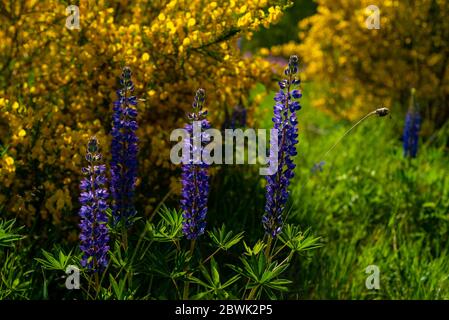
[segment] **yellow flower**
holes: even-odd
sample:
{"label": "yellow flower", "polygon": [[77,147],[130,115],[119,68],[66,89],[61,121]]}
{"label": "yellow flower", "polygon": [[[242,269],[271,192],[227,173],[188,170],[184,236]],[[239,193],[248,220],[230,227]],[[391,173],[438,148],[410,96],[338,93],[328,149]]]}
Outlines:
{"label": "yellow flower", "polygon": [[188,38],[184,38],[183,42],[183,46],[189,46],[191,42],[189,38],[187,37]]}
{"label": "yellow flower", "polygon": [[195,26],[196,22],[197,21],[193,18],[190,18],[187,23],[188,28],[189,27],[191,27]]}
{"label": "yellow flower", "polygon": [[[120,1],[119,11],[108,1],[79,1],[82,27],[84,41],[77,41],[79,34],[78,30],[68,31],[61,23],[58,13],[65,12],[65,4],[47,0],[23,0],[23,5],[7,9],[24,10],[13,15],[21,18],[13,23],[6,15],[0,15],[0,52],[8,55],[14,45],[13,56],[4,56],[14,61],[7,71],[9,79],[4,79],[6,73],[0,74],[0,83],[21,84],[0,88],[0,136],[3,144],[9,147],[0,159],[0,187],[0,207],[11,213],[22,210],[26,224],[36,211],[42,219],[51,219],[54,224],[73,215],[62,214],[61,210],[73,210],[72,200],[76,200],[81,167],[86,165],[83,155],[88,137],[95,134],[104,146],[110,145],[110,136],[105,132],[116,90],[116,79],[123,64],[131,66],[137,96],[147,99],[137,104],[141,116],[149,109],[157,114],[156,120],[144,115],[139,121],[139,134],[142,162],[139,171],[142,188],[160,190],[168,187],[173,167],[169,160],[170,145],[167,133],[184,124],[183,114],[191,107],[192,93],[200,86],[205,87],[211,121],[219,125],[226,108],[231,108],[248,95],[257,80],[265,85],[272,84],[272,67],[259,57],[243,58],[237,47],[236,36],[229,38],[229,30],[240,28],[239,36],[248,36],[262,24],[270,22],[278,11],[276,7],[282,0],[230,0],[226,4],[222,1],[184,0],[170,0],[164,1],[144,0],[132,1],[132,8],[122,6],[126,1]],[[35,177],[42,177],[41,201],[25,199],[21,204],[14,200],[14,195],[31,192],[30,185],[36,184]],[[157,194],[151,202],[139,195],[137,201],[143,208],[157,204]],[[15,179],[16,170],[31,179]],[[193,50],[187,55],[188,48],[207,46],[207,50]],[[248,111],[257,105],[252,101],[247,103]],[[33,14],[24,14],[32,8]],[[148,181],[158,181],[156,186]],[[217,61],[216,56],[225,57]],[[105,147],[105,158],[109,150]]]}
{"label": "yellow flower", "polygon": [[5,162],[8,166],[12,166],[14,163],[14,159],[12,157],[8,156],[6,156],[5,161]]}
{"label": "yellow flower", "polygon": [[142,61],[146,61],[145,62],[149,60],[150,57],[148,53],[145,52],[142,56]]}
{"label": "yellow flower", "polygon": [[[449,89],[447,77],[441,78],[445,69],[442,57],[447,56],[446,50],[449,46],[449,38],[443,33],[434,30],[447,30],[449,26],[449,19],[435,19],[433,12],[438,12],[438,16],[443,17],[449,15],[449,7],[447,1],[415,0],[413,7],[402,1],[387,1],[380,6],[380,29],[369,29],[367,23],[369,13],[364,10],[373,3],[368,0],[317,0],[317,13],[299,22],[301,32],[297,43],[290,43],[272,48],[270,54],[285,56],[293,53],[299,54],[306,65],[304,78],[325,84],[314,104],[335,116],[356,119],[381,104],[387,104],[387,101],[394,101],[405,108],[408,103],[411,87],[415,87],[420,98],[429,106],[434,106],[439,112],[429,112],[434,115],[432,120],[437,123],[449,117],[449,108],[442,108]],[[272,19],[277,19],[277,8],[268,9]]]}
{"label": "yellow flower", "polygon": [[240,15],[241,14],[245,13],[247,9],[247,5],[243,5],[239,10]]}

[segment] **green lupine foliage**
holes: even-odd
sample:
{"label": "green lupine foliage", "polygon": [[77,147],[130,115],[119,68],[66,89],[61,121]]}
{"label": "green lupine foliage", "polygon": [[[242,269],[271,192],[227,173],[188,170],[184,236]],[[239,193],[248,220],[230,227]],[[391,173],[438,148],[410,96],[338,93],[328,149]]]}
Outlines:
{"label": "green lupine foliage", "polygon": [[[65,286],[67,267],[72,266],[79,267],[81,253],[78,248],[70,250],[56,245],[51,251],[41,250],[39,256],[34,258],[34,270],[14,269],[15,264],[20,261],[20,255],[9,254],[2,270],[7,276],[2,276],[2,295],[6,298],[35,298],[50,299],[63,297],[71,299],[177,299],[186,297],[185,286],[189,287],[187,299],[242,299],[275,298],[277,294],[286,293],[291,282],[285,278],[291,258],[294,254],[315,245],[316,238],[300,232],[298,228],[288,226],[288,230],[294,230],[291,241],[297,238],[312,244],[303,248],[290,249],[281,242],[273,248],[273,253],[277,251],[277,256],[265,256],[263,249],[267,247],[260,239],[251,246],[244,241],[244,232],[234,232],[223,225],[212,229],[203,237],[194,250],[188,248],[186,240],[181,237],[182,212],[162,205],[156,217],[137,220],[134,235],[128,239],[126,248],[119,236],[112,242],[110,250],[110,264],[102,274],[92,274],[80,268],[80,290],[68,290]],[[2,223],[8,235],[16,235],[17,242],[23,238],[14,233],[13,223]],[[39,272],[39,277],[26,280],[27,274]],[[36,286],[40,289],[35,291],[30,290],[31,286]]]}
{"label": "green lupine foliage", "polygon": [[15,220],[1,221],[0,219],[0,248],[3,247],[10,247],[14,245],[14,243],[24,238],[23,237],[23,236],[18,233],[19,232],[21,228],[17,229],[15,227]]}
{"label": "green lupine foliage", "polygon": [[[224,166],[214,177],[210,188],[219,194],[210,193],[207,233],[198,240],[193,250],[181,234],[182,213],[168,200],[154,216],[137,218],[125,244],[118,230],[112,229],[109,267],[98,278],[80,269],[80,290],[68,290],[65,286],[67,265],[79,266],[80,250],[72,245],[53,243],[51,239],[36,241],[12,221],[0,220],[1,239],[0,254],[0,299],[182,299],[186,292],[189,299],[449,299],[449,238],[449,178],[447,174],[448,152],[447,147],[448,127],[444,126],[431,139],[422,141],[417,159],[403,159],[400,139],[403,115],[393,112],[390,118],[371,118],[364,122],[342,141],[325,160],[321,156],[352,124],[335,120],[318,111],[309,108],[309,98],[320,90],[312,83],[304,84],[303,110],[300,129],[300,144],[295,175],[287,208],[288,216],[282,233],[267,252],[267,242],[260,224],[264,201],[264,178],[258,175],[255,166]],[[380,272],[380,290],[368,290],[365,285],[368,265],[378,265]],[[259,127],[269,127],[271,102],[269,98],[260,105]],[[313,165],[323,160],[327,161],[322,172],[310,172]],[[253,94],[265,89],[259,85]]]}

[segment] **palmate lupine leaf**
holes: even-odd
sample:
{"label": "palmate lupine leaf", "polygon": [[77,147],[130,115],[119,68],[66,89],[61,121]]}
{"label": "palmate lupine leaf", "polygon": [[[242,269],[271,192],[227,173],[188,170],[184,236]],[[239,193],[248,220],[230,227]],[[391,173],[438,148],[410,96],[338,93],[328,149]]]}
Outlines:
{"label": "palmate lupine leaf", "polygon": [[248,257],[241,257],[241,261],[243,265],[243,268],[232,265],[227,265],[236,272],[249,280],[247,288],[251,289],[254,288],[259,288],[259,295],[261,290],[265,291],[270,297],[272,290],[285,292],[288,291],[287,285],[291,283],[292,281],[285,279],[279,278],[280,275],[286,271],[289,265],[288,263],[279,264],[277,261],[271,262],[268,261],[263,253],[256,255],[252,255]]}
{"label": "palmate lupine leaf", "polygon": [[310,228],[302,232],[298,226],[290,224],[285,225],[282,233],[279,237],[280,241],[293,251],[297,253],[318,248],[322,246],[322,244],[320,241],[321,237],[315,237],[311,235]]}
{"label": "palmate lupine leaf", "polygon": [[256,242],[256,243],[252,248],[247,245],[245,241],[243,243],[245,248],[245,252],[244,254],[249,256],[258,255],[259,253],[260,252],[265,249],[266,245],[262,240],[260,240]]}
{"label": "palmate lupine leaf", "polygon": [[226,228],[223,224],[221,228],[214,228],[212,232],[208,232],[209,236],[215,245],[219,248],[226,251],[227,250],[238,243],[243,239],[243,236],[244,232],[241,232],[235,235],[234,235],[233,231],[228,231],[227,233]]}
{"label": "palmate lupine leaf", "polygon": [[16,232],[23,228],[14,229],[15,219],[11,220],[5,221],[0,221],[0,247],[9,247],[13,246],[14,242],[18,241],[24,238],[24,237],[17,233]]}
{"label": "palmate lupine leaf", "polygon": [[189,280],[203,287],[206,291],[201,292],[197,294],[194,298],[199,299],[203,298],[210,294],[217,298],[224,299],[230,298],[230,293],[225,290],[229,287],[242,277],[239,275],[234,275],[224,283],[221,283],[220,274],[217,262],[212,258],[210,262],[210,273],[205,266],[201,265],[200,268],[201,273],[205,281],[193,276],[189,276]]}
{"label": "palmate lupine leaf", "polygon": [[67,255],[61,250],[59,250],[58,254],[53,254],[42,249],[42,253],[44,257],[44,259],[40,258],[35,258],[36,261],[41,264],[44,269],[53,270],[60,270],[65,272],[68,265],[70,264],[72,256],[72,251],[70,251]]}
{"label": "palmate lupine leaf", "polygon": [[163,205],[160,211],[159,210],[159,215],[161,219],[156,226],[152,222],[148,222],[146,227],[149,233],[151,240],[159,242],[171,242],[182,238],[182,227],[183,219],[181,210],[170,209]]}
{"label": "palmate lupine leaf", "polygon": [[184,277],[187,274],[186,267],[190,261],[191,256],[188,252],[184,251],[177,252],[176,250],[172,250],[168,252],[150,252],[148,253],[150,272],[174,280]]}

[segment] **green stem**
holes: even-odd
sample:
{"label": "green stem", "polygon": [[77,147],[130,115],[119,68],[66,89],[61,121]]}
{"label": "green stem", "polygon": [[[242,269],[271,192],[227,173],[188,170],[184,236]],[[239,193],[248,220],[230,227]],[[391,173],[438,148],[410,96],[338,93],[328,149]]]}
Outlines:
{"label": "green stem", "polygon": [[287,242],[280,247],[272,256],[273,259],[275,257],[291,242],[289,241]]}
{"label": "green stem", "polygon": [[93,299],[92,295],[90,293],[92,285],[92,276],[88,276],[86,277],[88,280],[88,282],[87,295]]}
{"label": "green stem", "polygon": [[191,242],[190,251],[190,255],[193,256],[193,254],[196,242],[196,239],[193,239]]}
{"label": "green stem", "polygon": [[209,256],[201,263],[203,265],[208,261],[217,253],[222,249],[220,248],[217,249]]}
{"label": "green stem", "polygon": [[284,263],[288,263],[291,258],[293,257],[294,251],[291,251],[289,255],[278,265],[280,266],[284,264]]}
{"label": "green stem", "polygon": [[127,233],[127,229],[125,225],[126,224],[123,224],[122,229],[122,244],[125,251],[126,253],[128,246],[128,240]]}
{"label": "green stem", "polygon": [[271,235],[268,235],[267,245],[265,251],[265,255],[268,262],[272,261],[271,260],[271,256],[270,254],[272,243],[272,239]]}
{"label": "green stem", "polygon": [[95,272],[94,279],[95,277],[95,289],[96,293],[95,296],[97,299],[100,289],[100,285],[98,272]]}
{"label": "green stem", "polygon": [[258,288],[258,286],[256,286],[252,288],[247,298],[247,300],[254,300],[254,297]]}
{"label": "green stem", "polygon": [[349,129],[332,145],[330,149],[327,150],[321,158],[321,160],[324,160],[329,153],[342,141],[344,137],[345,137],[356,127],[366,119],[371,116],[376,114],[377,109],[367,114],[362,118],[358,121]]}
{"label": "green stem", "polygon": [[[189,298],[189,288],[190,282],[188,281],[186,281],[184,286],[183,295],[183,300],[188,300]],[[190,249],[190,255],[193,257],[194,250],[196,241],[194,238],[191,242]],[[187,269],[188,271],[188,268]]]}

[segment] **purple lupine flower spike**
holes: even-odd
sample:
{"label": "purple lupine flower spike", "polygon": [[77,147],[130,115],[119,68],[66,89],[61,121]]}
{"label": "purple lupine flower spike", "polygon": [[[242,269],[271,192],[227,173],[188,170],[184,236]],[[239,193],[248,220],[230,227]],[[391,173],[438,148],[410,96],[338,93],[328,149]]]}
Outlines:
{"label": "purple lupine flower spike", "polygon": [[406,115],[403,134],[403,142],[404,156],[406,157],[415,158],[417,155],[418,147],[419,133],[421,126],[421,117],[417,109],[417,105],[415,99],[415,91],[413,88],[410,102],[410,106]]}
{"label": "purple lupine flower spike", "polygon": [[122,88],[117,91],[118,99],[114,102],[112,132],[112,140],[111,151],[112,155],[111,168],[111,192],[113,201],[112,210],[115,224],[121,221],[126,225],[136,213],[134,205],[134,194],[137,177],[137,167],[138,139],[136,135],[136,131],[138,127],[136,119],[137,115],[137,98],[131,94],[134,89],[134,85],[131,79],[131,71],[129,67],[124,67],[120,81]]}
{"label": "purple lupine flower spike", "polygon": [[107,226],[108,218],[106,214],[108,207],[107,200],[109,195],[105,187],[106,180],[105,175],[106,168],[104,164],[101,164],[102,157],[99,151],[99,145],[96,137],[91,137],[87,146],[86,159],[89,165],[81,170],[85,176],[80,185],[81,192],[79,200],[81,204],[81,208],[79,212],[81,219],[80,225],[81,230],[80,237],[80,248],[83,253],[81,263],[81,265],[91,271],[95,272],[103,270],[108,265],[108,254],[109,231]]}
{"label": "purple lupine flower spike", "polygon": [[[190,240],[196,239],[204,233],[206,225],[207,204],[209,191],[209,184],[208,165],[202,161],[200,156],[198,160],[195,154],[201,156],[204,145],[201,141],[207,140],[206,135],[203,131],[210,128],[209,122],[205,119],[207,112],[203,108],[205,97],[205,93],[204,89],[199,89],[196,93],[193,104],[193,112],[188,115],[190,123],[185,126],[186,131],[190,134],[184,140],[185,147],[189,150],[193,157],[189,157],[183,161],[182,170],[182,182],[181,207],[184,212],[183,215],[184,220],[182,229],[185,236]],[[197,126],[199,134],[195,134],[194,126]]]}
{"label": "purple lupine flower spike", "polygon": [[275,96],[274,116],[272,120],[274,129],[278,129],[278,146],[277,163],[277,170],[275,174],[267,176],[265,214],[263,215],[262,222],[266,233],[274,238],[282,231],[283,221],[282,214],[289,195],[288,187],[292,178],[293,178],[295,165],[292,158],[297,154],[296,147],[298,136],[297,119],[296,112],[302,108],[297,100],[302,96],[301,91],[297,88],[301,81],[295,77],[298,71],[298,57],[294,55],[290,57],[288,66],[285,70],[286,79],[279,82],[280,90]]}

